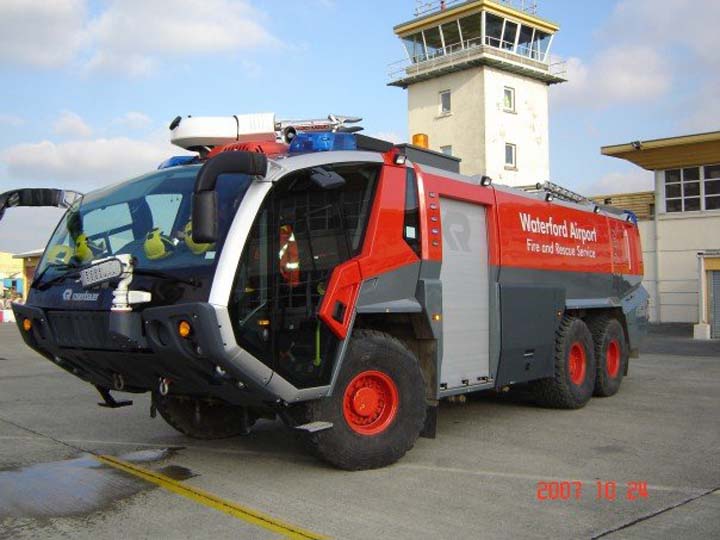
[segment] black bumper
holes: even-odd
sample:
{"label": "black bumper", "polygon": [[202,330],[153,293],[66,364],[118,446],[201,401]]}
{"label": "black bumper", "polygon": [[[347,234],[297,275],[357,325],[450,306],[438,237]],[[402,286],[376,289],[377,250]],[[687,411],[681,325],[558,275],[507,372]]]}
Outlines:
{"label": "black bumper", "polygon": [[[14,305],[13,309],[20,332],[27,345],[69,372],[94,385],[114,390],[120,374],[124,383],[123,391],[134,392],[157,391],[160,378],[170,379],[170,394],[218,398],[233,404],[259,406],[272,404],[277,399],[261,384],[253,383],[244,371],[241,364],[227,354],[214,308],[205,302],[144,309],[141,313],[132,312],[56,311],[25,305]],[[179,337],[177,327],[182,320],[190,322],[193,331],[188,338]],[[32,327],[28,332],[23,329],[24,319],[31,319]]]}

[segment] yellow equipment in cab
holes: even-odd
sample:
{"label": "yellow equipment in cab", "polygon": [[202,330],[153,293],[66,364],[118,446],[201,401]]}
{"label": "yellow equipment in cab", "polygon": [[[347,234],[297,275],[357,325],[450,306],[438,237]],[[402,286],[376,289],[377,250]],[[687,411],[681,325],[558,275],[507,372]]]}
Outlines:
{"label": "yellow equipment in cab", "polygon": [[146,236],[144,243],[144,251],[147,258],[151,260],[156,260],[165,258],[172,254],[175,247],[170,238],[162,234],[159,228],[153,228]]}
{"label": "yellow equipment in cab", "polygon": [[62,245],[57,245],[51,247],[48,251],[47,255],[47,259],[49,263],[58,264],[68,264],[70,260],[73,255],[73,250],[70,246]]}
{"label": "yellow equipment in cab", "polygon": [[197,255],[201,255],[214,248],[214,244],[204,243],[197,243],[193,241],[192,234],[192,222],[190,219],[184,228],[184,241],[188,248],[193,254]]}
{"label": "yellow equipment in cab", "polygon": [[81,263],[86,263],[92,260],[95,255],[92,244],[85,233],[80,233],[75,240],[75,244],[74,257]]}

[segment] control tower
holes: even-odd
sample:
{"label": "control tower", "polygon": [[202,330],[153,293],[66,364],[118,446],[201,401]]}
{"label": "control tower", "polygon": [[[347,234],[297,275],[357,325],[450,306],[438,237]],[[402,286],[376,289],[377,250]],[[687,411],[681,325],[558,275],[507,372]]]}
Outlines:
{"label": "control tower", "polygon": [[511,185],[526,185],[549,180],[548,86],[565,81],[565,64],[551,62],[550,50],[558,25],[537,16],[535,3],[530,1],[450,0],[417,3],[414,19],[393,27],[405,48],[407,58],[390,65],[390,85],[408,89],[409,134],[423,133],[428,135],[431,149],[461,158],[461,173],[470,175],[487,174],[500,183]]}

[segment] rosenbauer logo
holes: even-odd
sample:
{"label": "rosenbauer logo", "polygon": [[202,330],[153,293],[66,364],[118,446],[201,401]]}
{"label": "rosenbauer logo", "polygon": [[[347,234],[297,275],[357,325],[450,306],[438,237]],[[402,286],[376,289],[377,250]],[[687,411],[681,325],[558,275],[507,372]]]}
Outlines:
{"label": "rosenbauer logo", "polygon": [[62,295],[63,300],[67,302],[68,301],[85,302],[92,302],[97,300],[99,296],[99,293],[77,292],[73,292],[72,289],[66,289]]}
{"label": "rosenbauer logo", "polygon": [[580,227],[576,222],[564,220],[560,222],[555,222],[552,216],[546,219],[535,217],[528,213],[519,212],[519,217],[522,229],[525,232],[554,237],[560,239],[571,239],[577,241],[577,245],[568,245],[562,244],[558,241],[551,241],[547,243],[541,243],[530,238],[526,238],[526,247],[529,252],[553,255],[596,258],[596,251],[584,245],[588,243],[596,244],[598,240],[597,229]]}

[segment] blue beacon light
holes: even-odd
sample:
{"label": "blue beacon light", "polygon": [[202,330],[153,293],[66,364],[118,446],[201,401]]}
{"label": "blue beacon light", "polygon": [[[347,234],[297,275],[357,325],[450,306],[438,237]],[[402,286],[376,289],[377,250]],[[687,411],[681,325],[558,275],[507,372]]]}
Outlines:
{"label": "blue beacon light", "polygon": [[313,132],[309,133],[298,133],[292,140],[288,152],[291,153],[303,153],[327,151],[348,150],[357,150],[357,143],[353,134],[340,132]]}

